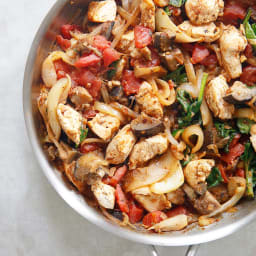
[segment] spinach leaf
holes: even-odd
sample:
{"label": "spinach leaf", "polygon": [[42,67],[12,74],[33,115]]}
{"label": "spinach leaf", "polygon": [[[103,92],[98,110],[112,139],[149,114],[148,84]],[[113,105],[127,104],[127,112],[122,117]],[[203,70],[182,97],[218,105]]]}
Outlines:
{"label": "spinach leaf", "polygon": [[108,80],[111,80],[113,78],[117,71],[117,67],[119,60],[114,61],[109,67],[111,68],[107,71],[107,76]]}
{"label": "spinach leaf", "polygon": [[[88,128],[85,129],[81,128],[80,129],[81,132],[80,137],[80,144],[85,140],[88,134]],[[77,148],[79,145],[76,145]]]}
{"label": "spinach leaf", "polygon": [[181,66],[174,71],[168,74],[164,77],[164,80],[171,80],[178,85],[184,83],[188,81],[186,71],[185,73],[185,69],[184,65],[182,66]]}
{"label": "spinach leaf", "polygon": [[169,4],[175,7],[180,7],[187,1],[185,0],[170,0]]}
{"label": "spinach leaf", "polygon": [[180,128],[182,128],[191,124],[194,120],[198,119],[200,121],[201,118],[197,115],[200,114],[200,107],[202,103],[204,92],[205,87],[208,75],[207,73],[204,73],[203,76],[200,89],[199,95],[197,100],[193,101],[189,93],[183,90],[178,91],[177,96],[177,100],[181,105],[185,113],[178,119],[178,123]]}
{"label": "spinach leaf", "polygon": [[207,182],[208,188],[209,188],[219,185],[222,181],[223,183],[223,179],[219,170],[217,167],[213,167],[210,174],[207,178],[206,180]]}
{"label": "spinach leaf", "polygon": [[237,126],[242,134],[249,134],[252,124],[253,124],[255,123],[251,120],[247,118],[241,118],[237,119]]}
{"label": "spinach leaf", "polygon": [[[256,27],[255,23],[251,25],[249,21],[251,16],[252,11],[251,11],[250,7],[248,11],[248,12],[243,22],[244,27],[245,31],[246,38],[249,39],[256,39]],[[254,49],[256,48],[256,44],[254,43],[253,42],[252,44],[248,39],[249,43],[251,43],[254,48]]]}
{"label": "spinach leaf", "polygon": [[255,184],[256,170],[256,154],[250,142],[247,142],[245,145],[245,149],[243,154],[240,159],[244,161],[245,170],[246,178],[246,196],[250,198],[254,198],[254,193],[253,188],[255,187],[256,183]]}
{"label": "spinach leaf", "polygon": [[224,123],[219,122],[215,122],[214,124],[217,130],[219,136],[223,138],[225,138],[229,137],[229,139],[227,143],[224,148],[224,150],[227,154],[229,151],[229,146],[232,141],[234,137],[238,132],[234,129],[230,127]]}

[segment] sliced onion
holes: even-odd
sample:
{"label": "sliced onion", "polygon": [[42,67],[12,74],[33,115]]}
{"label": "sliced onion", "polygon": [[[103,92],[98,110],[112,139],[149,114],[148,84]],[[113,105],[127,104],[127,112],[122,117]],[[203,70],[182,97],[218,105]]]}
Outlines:
{"label": "sliced onion", "polygon": [[104,144],[107,142],[99,138],[88,138],[84,140],[81,144],[81,146],[85,144],[96,143],[104,143]]}
{"label": "sliced onion", "polygon": [[51,128],[56,139],[58,140],[60,136],[61,132],[61,128],[57,115],[57,107],[60,102],[64,103],[66,101],[68,94],[68,92],[71,87],[71,82],[70,78],[63,78],[59,80],[58,80],[56,84],[53,86],[49,92],[47,102],[47,111],[49,124]]}
{"label": "sliced onion", "polygon": [[203,126],[207,126],[211,123],[213,122],[212,115],[205,100],[206,99],[203,99],[200,109],[201,114],[203,123]]}
{"label": "sliced onion", "polygon": [[111,103],[110,106],[111,106],[119,111],[120,111],[125,115],[129,116],[134,119],[138,117],[139,115],[139,114],[127,107],[117,102],[113,102],[115,103]]}
{"label": "sliced onion", "polygon": [[197,81],[194,68],[193,64],[191,63],[190,58],[188,54],[188,53],[185,52],[183,53],[184,57],[184,63],[186,71],[188,78],[189,81],[195,86],[197,85]]}
{"label": "sliced onion", "polygon": [[165,132],[167,135],[168,141],[172,144],[178,146],[179,144],[179,143],[172,135],[170,131],[170,120],[166,121],[168,122],[164,122],[165,128]]}
{"label": "sliced onion", "polygon": [[223,212],[236,205],[239,200],[241,199],[245,192],[245,187],[239,187],[236,189],[236,193],[232,196],[233,197],[226,202],[227,203],[222,204],[220,208],[219,208],[215,211],[209,214],[204,216],[205,217],[212,217],[217,215]]}
{"label": "sliced onion", "polygon": [[54,51],[45,59],[42,65],[42,78],[46,86],[50,88],[51,87],[56,84],[57,80],[57,76],[54,64],[54,61],[61,59],[66,63],[70,65],[73,65],[75,61],[68,57],[67,54],[61,51]]}
{"label": "sliced onion", "polygon": [[110,98],[106,85],[103,83],[101,87],[101,94],[103,98],[104,102],[108,104],[110,102]]}
{"label": "sliced onion", "polygon": [[254,109],[248,108],[239,108],[241,109],[236,109],[234,116],[236,118],[247,118],[251,120],[256,121],[256,115],[254,111],[252,110]]}
{"label": "sliced onion", "polygon": [[149,228],[149,230],[150,230],[154,229],[156,232],[171,231],[176,231],[184,229],[188,224],[188,219],[187,215],[181,214],[164,220],[159,223],[156,224]]}
{"label": "sliced onion", "polygon": [[[182,134],[182,138],[185,142],[188,145],[192,148],[191,153],[195,153],[200,150],[203,144],[204,140],[204,135],[202,130],[200,126],[198,125],[191,125],[184,130]],[[190,137],[194,135],[197,136],[197,141],[195,145],[190,141]]]}
{"label": "sliced onion", "polygon": [[125,123],[125,118],[122,113],[121,113],[109,105],[106,104],[101,102],[96,101],[94,105],[94,109],[99,111],[99,112],[113,116],[119,119],[121,123]]}

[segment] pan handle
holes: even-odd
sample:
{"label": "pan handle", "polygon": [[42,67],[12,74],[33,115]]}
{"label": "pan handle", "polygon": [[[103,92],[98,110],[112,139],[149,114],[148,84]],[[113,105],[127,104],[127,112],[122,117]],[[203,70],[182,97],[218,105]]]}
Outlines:
{"label": "pan handle", "polygon": [[[200,245],[190,245],[187,250],[185,256],[196,256],[197,250],[199,249]],[[155,246],[153,245],[148,245],[147,249],[148,247],[149,256],[159,256],[158,252],[157,251]]]}

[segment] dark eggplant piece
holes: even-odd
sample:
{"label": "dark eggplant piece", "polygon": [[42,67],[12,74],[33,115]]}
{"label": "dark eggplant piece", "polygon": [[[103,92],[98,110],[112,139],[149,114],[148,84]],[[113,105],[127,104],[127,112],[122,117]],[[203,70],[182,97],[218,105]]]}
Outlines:
{"label": "dark eggplant piece", "polygon": [[165,52],[171,50],[172,48],[171,46],[176,36],[173,32],[173,34],[168,34],[164,32],[156,32],[153,39],[154,47],[163,52]]}
{"label": "dark eggplant piece", "polygon": [[112,100],[116,101],[120,100],[123,96],[124,94],[122,86],[114,86],[109,93],[110,96]]}
{"label": "dark eggplant piece", "polygon": [[183,65],[184,63],[184,58],[182,53],[180,49],[177,48],[169,52],[167,52],[160,54],[161,60],[168,68],[171,71],[175,71],[178,67],[179,65]]}
{"label": "dark eggplant piece", "polygon": [[159,120],[148,116],[144,114],[143,114],[138,117],[131,122],[131,128],[133,131],[136,137],[148,137],[153,136],[164,131],[164,126],[163,122]]}
{"label": "dark eggplant piece", "polygon": [[255,96],[256,96],[256,87],[249,87],[243,83],[239,81],[237,81],[228,89],[227,94],[223,99],[227,102],[231,104],[240,104],[245,103],[249,101]]}

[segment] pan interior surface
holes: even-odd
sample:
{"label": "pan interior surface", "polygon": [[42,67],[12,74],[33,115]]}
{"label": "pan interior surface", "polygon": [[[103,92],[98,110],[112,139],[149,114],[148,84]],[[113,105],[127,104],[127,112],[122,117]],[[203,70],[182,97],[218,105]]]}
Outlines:
{"label": "pan interior surface", "polygon": [[165,246],[179,246],[202,243],[218,239],[228,235],[237,230],[254,219],[256,215],[256,201],[245,201],[239,204],[237,212],[231,214],[229,213],[223,214],[221,220],[203,229],[196,226],[190,227],[187,230],[165,234],[148,234],[134,231],[116,225],[108,220],[87,203],[81,195],[69,187],[64,181],[60,173],[48,160],[42,149],[40,141],[42,137],[42,124],[39,112],[38,112],[36,100],[39,94],[41,79],[41,65],[44,59],[53,47],[55,39],[61,25],[67,23],[75,23],[84,14],[89,1],[73,1],[72,3],[64,0],[58,0],[52,8],[42,23],[36,35],[31,48],[27,62],[24,79],[23,92],[24,113],[28,135],[30,139],[34,152],[43,170],[49,181],[62,198],[77,212],[91,222],[108,231],[127,239],[147,244],[151,244]]}

